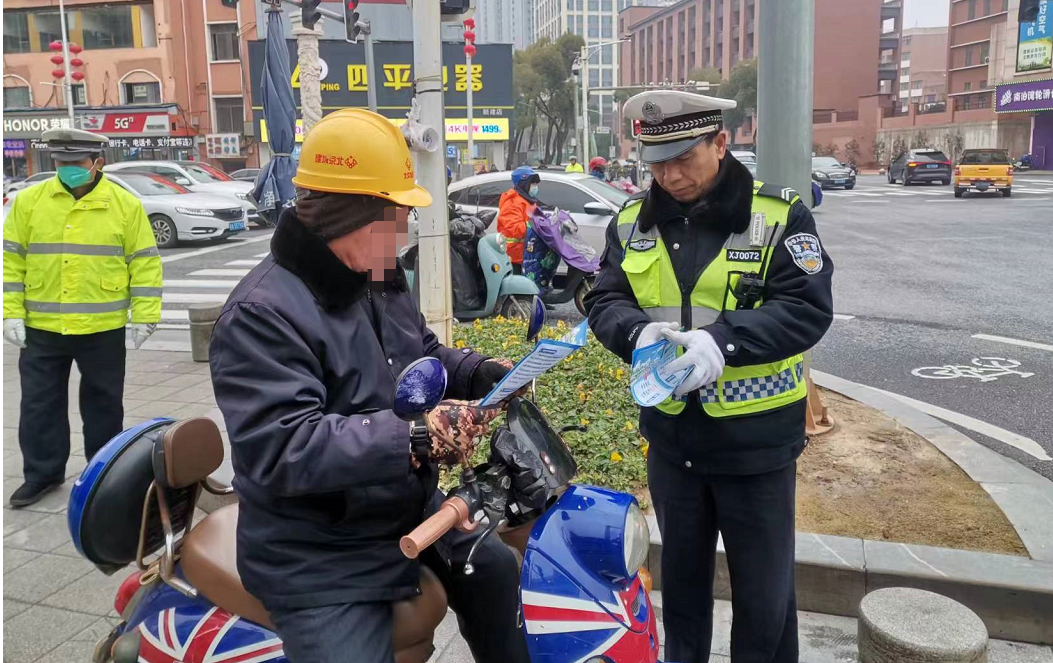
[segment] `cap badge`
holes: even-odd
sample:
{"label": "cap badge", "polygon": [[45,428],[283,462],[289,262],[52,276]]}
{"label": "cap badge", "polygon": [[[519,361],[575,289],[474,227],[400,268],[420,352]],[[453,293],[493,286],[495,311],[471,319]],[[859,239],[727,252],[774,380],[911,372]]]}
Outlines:
{"label": "cap badge", "polygon": [[646,101],[642,107],[642,114],[645,121],[650,124],[660,124],[665,118],[664,114],[659,106],[652,101]]}

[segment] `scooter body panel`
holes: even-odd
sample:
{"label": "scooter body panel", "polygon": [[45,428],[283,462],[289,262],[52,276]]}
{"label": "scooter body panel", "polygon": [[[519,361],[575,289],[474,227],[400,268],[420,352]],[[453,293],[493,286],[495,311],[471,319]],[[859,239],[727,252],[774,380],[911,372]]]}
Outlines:
{"label": "scooter body panel", "polygon": [[569,663],[602,656],[615,663],[656,663],[658,654],[657,622],[645,588],[637,572],[627,579],[602,570],[616,567],[622,552],[622,541],[611,532],[624,532],[625,508],[634,498],[624,493],[586,486],[572,486],[536,523],[530,535],[521,573],[521,597],[523,630],[533,663]]}
{"label": "scooter body panel", "polygon": [[499,292],[500,297],[512,295],[521,295],[525,296],[538,295],[540,292],[536,284],[527,277],[520,275],[509,275],[501,282]]}

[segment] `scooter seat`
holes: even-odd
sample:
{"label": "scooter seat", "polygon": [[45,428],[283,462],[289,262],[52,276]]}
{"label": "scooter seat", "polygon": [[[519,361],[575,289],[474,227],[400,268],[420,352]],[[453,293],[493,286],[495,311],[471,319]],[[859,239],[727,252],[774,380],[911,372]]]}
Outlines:
{"label": "scooter seat", "polygon": [[[218,607],[273,630],[275,629],[263,604],[244,588],[236,567],[236,533],[239,507],[235,504],[218,509],[195,526],[184,539],[181,549],[182,567],[187,580],[203,595]],[[397,663],[424,663],[432,652],[432,643],[435,629],[446,615],[447,597],[440,580],[428,567],[421,565],[420,596],[393,604],[393,643]]]}

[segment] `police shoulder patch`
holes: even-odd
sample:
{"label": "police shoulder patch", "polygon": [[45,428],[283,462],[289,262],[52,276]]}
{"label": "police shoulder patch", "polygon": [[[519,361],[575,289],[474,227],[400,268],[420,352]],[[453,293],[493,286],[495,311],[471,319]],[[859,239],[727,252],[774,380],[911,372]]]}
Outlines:
{"label": "police shoulder patch", "polygon": [[757,195],[781,199],[785,202],[792,204],[799,199],[798,193],[793,189],[789,187],[782,187],[774,184],[764,183],[755,188]]}
{"label": "police shoulder patch", "polygon": [[655,239],[638,239],[633,241],[628,244],[629,248],[635,251],[647,251],[652,249],[656,246],[657,242]]}
{"label": "police shoulder patch", "polygon": [[785,239],[784,243],[794,262],[801,270],[808,274],[815,274],[821,271],[823,267],[820,240],[814,235],[806,233],[798,233]]}

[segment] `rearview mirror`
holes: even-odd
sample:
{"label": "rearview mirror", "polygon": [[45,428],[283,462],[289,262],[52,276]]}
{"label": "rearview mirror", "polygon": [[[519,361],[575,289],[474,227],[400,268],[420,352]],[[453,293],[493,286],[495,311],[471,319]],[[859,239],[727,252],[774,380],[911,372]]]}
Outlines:
{"label": "rearview mirror", "polygon": [[182,186],[188,186],[192,184],[191,180],[181,177],[176,177],[174,180],[176,183]]}
{"label": "rearview mirror", "polygon": [[584,211],[586,214],[603,216],[613,216],[613,212],[610,208],[603,204],[598,202],[589,202],[584,205]]}
{"label": "rearview mirror", "polygon": [[398,418],[411,422],[421,415],[435,408],[441,401],[447,388],[447,372],[441,361],[433,357],[424,357],[413,362],[402,371],[395,382],[392,408]]}

